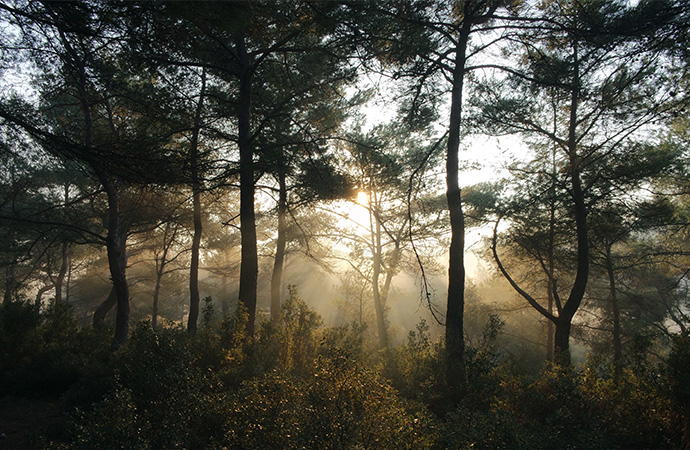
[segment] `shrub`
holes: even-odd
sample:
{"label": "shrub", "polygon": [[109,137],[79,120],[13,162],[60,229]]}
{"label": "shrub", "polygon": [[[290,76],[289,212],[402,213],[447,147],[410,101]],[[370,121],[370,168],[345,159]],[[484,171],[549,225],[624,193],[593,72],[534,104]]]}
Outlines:
{"label": "shrub", "polygon": [[322,323],[321,317],[300,299],[294,286],[288,286],[289,298],[282,304],[278,321],[264,321],[261,326],[256,339],[255,351],[258,366],[265,372],[275,369],[282,371],[298,373],[306,373],[313,370],[313,363],[319,346],[317,334]]}
{"label": "shrub", "polygon": [[259,379],[246,382],[236,397],[232,411],[231,423],[235,426],[228,431],[226,437],[230,446],[249,449],[293,449],[314,448],[323,449],[362,448],[379,449],[404,448],[415,449],[430,448],[435,438],[434,422],[425,410],[406,401],[386,382],[378,375],[345,358],[332,358],[318,357],[314,372],[303,377],[293,377],[276,371]]}

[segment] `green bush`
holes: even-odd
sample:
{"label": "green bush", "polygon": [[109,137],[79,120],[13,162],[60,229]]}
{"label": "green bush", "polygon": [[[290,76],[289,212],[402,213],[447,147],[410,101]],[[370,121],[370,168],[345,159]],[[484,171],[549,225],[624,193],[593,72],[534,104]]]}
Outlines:
{"label": "green bush", "polygon": [[354,448],[387,449],[395,448],[416,449],[430,448],[435,438],[434,421],[425,410],[406,401],[386,382],[377,374],[346,358],[330,358],[318,357],[314,372],[303,377],[294,377],[276,372],[269,374],[262,378],[246,382],[240,392],[236,394],[230,422],[234,425],[226,435],[229,445],[234,448],[257,449],[333,449]]}
{"label": "green bush", "polygon": [[108,355],[107,336],[89,329],[82,329],[78,327],[71,314],[70,305],[52,305],[42,312],[33,304],[17,302],[2,306],[0,313],[0,372],[2,379],[0,394],[11,392],[22,395],[60,396],[86,378],[98,376],[107,364]]}
{"label": "green bush", "polygon": [[289,296],[281,307],[279,318],[275,321],[266,321],[261,324],[256,340],[255,351],[257,366],[264,372],[276,369],[282,371],[297,373],[307,373],[313,371],[313,363],[319,346],[318,335],[322,320],[318,314],[307,306],[298,296],[295,286],[288,286]]}

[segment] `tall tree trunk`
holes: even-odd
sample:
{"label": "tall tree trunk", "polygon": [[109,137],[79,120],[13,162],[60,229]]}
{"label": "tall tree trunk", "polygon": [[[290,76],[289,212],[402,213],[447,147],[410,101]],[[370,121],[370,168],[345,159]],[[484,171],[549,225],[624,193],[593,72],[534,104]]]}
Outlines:
{"label": "tall tree trunk", "polygon": [[98,329],[102,328],[104,322],[108,312],[116,305],[117,301],[117,295],[115,290],[113,286],[106,298],[97,308],[94,313],[93,318],[93,325],[94,329]]}
{"label": "tall tree trunk", "polygon": [[620,320],[620,309],[618,301],[615,274],[611,252],[611,247],[609,244],[606,249],[606,268],[609,281],[609,291],[611,303],[613,327],[612,332],[612,337],[614,353],[613,361],[617,374],[619,371],[623,355],[622,352],[621,325]]}
{"label": "tall tree trunk", "polygon": [[[555,221],[556,215],[555,192],[555,184],[552,183],[550,190],[551,199],[550,208],[548,237],[547,266],[548,271],[547,294],[547,310],[549,314],[553,316],[554,312],[554,295],[553,291],[555,287],[554,281],[555,273],[555,257],[554,253],[555,247]],[[554,362],[554,322],[547,318],[546,324],[547,330],[547,343],[546,360],[550,362]],[[554,179],[557,174],[556,155],[555,145],[552,150],[552,155],[551,168]]]}
{"label": "tall tree trunk", "polygon": [[[124,345],[128,337],[129,323],[129,291],[126,278],[126,232],[120,220],[120,200],[117,184],[106,168],[102,166],[100,160],[91,160],[90,164],[103,187],[107,197],[107,226],[106,245],[109,268],[117,305],[115,334],[111,342],[111,348],[114,350]],[[88,80],[84,63],[73,49],[64,32],[60,30],[60,35],[71,60],[70,63],[75,65],[78,75],[77,89],[84,122],[84,144],[86,148],[93,148],[93,122],[91,108],[87,86]],[[96,320],[96,315],[94,315],[94,323]]]}
{"label": "tall tree trunk", "polygon": [[152,318],[151,322],[153,329],[157,328],[158,324],[159,302],[160,290],[162,282],[162,278],[165,272],[165,268],[167,263],[167,255],[170,247],[175,238],[177,228],[172,232],[172,236],[168,236],[170,225],[166,224],[163,238],[163,251],[161,257],[156,259],[156,280],[154,290],[152,306]]}
{"label": "tall tree trunk", "polygon": [[63,241],[61,252],[61,265],[55,281],[55,303],[60,304],[63,302],[62,293],[66,275],[68,268],[68,243]]}
{"label": "tall tree trunk", "polygon": [[158,326],[159,304],[160,286],[160,278],[157,274],[152,303],[152,310],[151,325],[153,329],[156,329]]}
{"label": "tall tree trunk", "polygon": [[400,242],[396,240],[394,249],[391,255],[390,260],[386,269],[386,276],[383,287],[381,291],[381,300],[385,309],[390,290],[391,284],[399,263],[400,255]]}
{"label": "tall tree trunk", "polygon": [[[58,304],[62,303],[62,293],[64,282],[66,276],[68,265],[68,243],[63,241],[61,252],[61,265],[57,277],[55,281],[55,303]],[[65,209],[68,205],[69,201],[69,183],[66,183],[64,187],[64,203]]]}
{"label": "tall tree trunk", "polygon": [[379,349],[387,349],[388,345],[388,340],[385,313],[385,308],[382,301],[379,282],[382,266],[382,261],[381,224],[379,218],[375,212],[378,210],[379,205],[376,193],[372,188],[369,193],[369,212],[371,236],[371,244],[373,255],[372,280],[371,280],[377,327]]}
{"label": "tall tree trunk", "polygon": [[239,300],[248,310],[247,335],[253,338],[256,318],[258,263],[254,202],[255,190],[253,155],[251,138],[252,82],[252,69],[250,57],[247,51],[243,36],[237,36],[236,41],[236,48],[240,65],[240,75],[238,119],[238,142],[240,157],[240,211],[241,233],[241,262],[239,288]]}
{"label": "tall tree trunk", "polygon": [[107,253],[111,278],[116,295],[117,303],[115,330],[115,334],[111,343],[111,349],[116,350],[127,342],[129,327],[129,291],[126,276],[126,232],[120,221],[119,200],[119,194],[115,182],[106,174],[99,170],[99,174],[108,198],[108,231],[106,239]]}
{"label": "tall tree trunk", "polygon": [[5,289],[3,301],[5,305],[9,304],[13,299],[14,290],[16,289],[15,268],[15,261],[6,266],[5,275]]}
{"label": "tall tree trunk", "polygon": [[560,316],[558,316],[555,324],[554,343],[554,361],[558,364],[565,366],[570,366],[570,358],[569,343],[571,327],[571,318]]}
{"label": "tall tree trunk", "polygon": [[275,257],[271,283],[271,317],[274,322],[278,321],[280,316],[281,302],[281,290],[282,278],[287,240],[286,237],[287,228],[286,224],[287,208],[287,192],[286,175],[284,169],[280,169],[279,176],[279,190],[278,213],[278,232]]}
{"label": "tall tree trunk", "polygon": [[589,247],[586,200],[582,185],[578,152],[577,126],[578,122],[578,107],[580,96],[579,63],[577,42],[573,47],[574,80],[571,95],[568,140],[568,146],[569,168],[571,180],[571,194],[574,205],[574,215],[576,228],[577,248],[577,267],[575,279],[567,301],[559,314],[559,320],[556,326],[555,349],[557,363],[569,365],[570,361],[569,338],[572,320],[580,305],[585,294],[589,272]]}
{"label": "tall tree trunk", "polygon": [[195,115],[190,152],[190,164],[192,181],[193,213],[193,221],[194,231],[192,243],[190,269],[189,285],[190,293],[190,304],[187,328],[189,333],[196,333],[198,326],[198,322],[200,298],[198,278],[199,278],[199,258],[200,246],[203,229],[201,217],[201,188],[198,145],[206,82],[206,73],[204,69],[202,73],[200,95]]}
{"label": "tall tree trunk", "polygon": [[229,313],[230,308],[227,288],[228,284],[228,278],[227,274],[223,273],[221,280],[221,286],[222,296],[221,305],[222,317],[225,318]]}
{"label": "tall tree trunk", "polygon": [[466,55],[466,51],[471,25],[469,18],[465,16],[458,38],[453,76],[446,168],[447,199],[450,217],[451,233],[451,242],[449,251],[448,290],[446,320],[446,374],[448,383],[456,395],[465,387],[465,364],[464,357],[465,351],[463,331],[465,274],[464,261],[464,252],[465,228],[458,174],[461,118]]}
{"label": "tall tree trunk", "polygon": [[[552,320],[546,319],[546,361],[550,362],[554,362],[554,330],[555,332],[554,323]],[[553,295],[553,281],[549,280],[547,284],[547,310],[549,314],[553,315],[554,298]]]}
{"label": "tall tree trunk", "polygon": [[65,303],[69,303],[70,301],[71,282],[72,278],[72,255],[68,256],[68,267],[65,286]]}

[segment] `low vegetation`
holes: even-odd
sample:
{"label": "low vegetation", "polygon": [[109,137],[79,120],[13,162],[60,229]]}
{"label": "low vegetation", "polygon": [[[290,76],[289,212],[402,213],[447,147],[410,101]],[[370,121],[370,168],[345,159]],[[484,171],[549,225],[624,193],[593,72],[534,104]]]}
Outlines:
{"label": "low vegetation", "polygon": [[[200,332],[192,336],[179,326],[153,329],[148,321],[135,325],[128,345],[114,352],[108,351],[109,330],[94,331],[76,326],[66,308],[54,308],[41,312],[27,303],[17,302],[1,307],[2,396],[15,399],[12,404],[4,403],[2,408],[14,408],[28,400],[39,411],[42,404],[54,411],[53,423],[29,443],[30,448],[80,449],[231,449],[351,449],[427,449],[431,448],[532,449],[655,449],[688,448],[687,365],[690,352],[690,335],[677,338],[667,366],[639,365],[616,371],[593,359],[571,370],[550,364],[536,376],[519,373],[495,344],[502,322],[489,320],[483,337],[469,353],[467,387],[461,402],[451,402],[443,369],[443,346],[430,338],[427,325],[422,321],[404,344],[383,354],[370,349],[358,324],[336,327],[322,326],[320,317],[299,299],[294,289],[282,308],[280,322],[263,322],[254,340],[245,339],[246,312],[241,310],[219,322],[206,319]],[[11,446],[18,435],[8,435],[4,442]]]}

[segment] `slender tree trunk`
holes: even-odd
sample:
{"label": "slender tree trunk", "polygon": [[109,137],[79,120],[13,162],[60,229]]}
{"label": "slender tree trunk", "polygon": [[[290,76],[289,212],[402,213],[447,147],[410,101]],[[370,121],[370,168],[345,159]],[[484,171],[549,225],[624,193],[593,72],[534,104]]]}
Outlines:
{"label": "slender tree trunk", "polygon": [[446,167],[446,179],[447,189],[446,196],[450,215],[451,235],[451,241],[449,253],[448,288],[446,323],[446,346],[447,380],[450,387],[457,395],[465,386],[464,338],[463,333],[465,276],[464,259],[464,238],[465,228],[458,174],[459,168],[459,157],[460,131],[462,111],[462,99],[467,46],[471,24],[469,18],[465,17],[458,37],[453,78]]}
{"label": "slender tree trunk", "polygon": [[154,289],[152,309],[152,328],[157,328],[158,324],[159,302],[160,290],[162,282],[162,278],[165,272],[165,268],[167,263],[167,256],[170,246],[174,240],[176,234],[174,231],[168,242],[169,225],[167,225],[164,234],[163,251],[159,260],[157,257],[156,264],[156,280]]}
{"label": "slender tree trunk", "polygon": [[200,196],[199,190],[193,188],[193,213],[194,231],[191,251],[190,274],[189,282],[190,296],[190,304],[187,328],[190,333],[196,333],[198,326],[198,322],[200,299],[198,276],[199,276],[199,254],[202,231]]}
{"label": "slender tree trunk", "polygon": [[569,167],[571,180],[571,194],[574,204],[574,212],[577,242],[577,269],[574,283],[568,299],[559,314],[559,321],[556,327],[555,345],[556,361],[565,365],[570,365],[569,337],[572,320],[580,305],[585,293],[589,274],[589,246],[586,202],[581,180],[578,152],[577,127],[578,122],[577,115],[580,94],[579,77],[579,65],[577,44],[574,44],[573,50],[574,72],[574,79],[571,97],[568,142]]}
{"label": "slender tree trunk", "polygon": [[117,295],[115,290],[113,286],[106,298],[97,308],[94,313],[93,320],[93,325],[94,329],[98,329],[102,328],[104,322],[108,312],[116,305],[117,301]]}
{"label": "slender tree trunk", "polygon": [[[63,302],[62,295],[63,287],[68,267],[68,243],[63,241],[61,252],[61,264],[55,283],[55,303],[59,304]],[[67,182],[64,187],[64,206],[67,207],[69,202],[69,185]]]}
{"label": "slender tree trunk", "polygon": [[16,289],[15,268],[16,263],[12,262],[6,268],[5,285],[5,289],[3,301],[3,304],[6,305],[12,302],[13,298],[14,290]]}
{"label": "slender tree trunk", "polygon": [[66,280],[65,287],[65,303],[69,303],[70,301],[71,282],[72,278],[72,259],[71,254],[68,258],[68,267]]}
{"label": "slender tree trunk", "polygon": [[[546,323],[546,361],[550,362],[554,362],[554,332],[555,330],[553,321],[552,321],[547,318]],[[549,314],[553,315],[554,298],[553,295],[553,283],[550,279],[547,284],[548,293],[547,294],[547,310]]]}
{"label": "slender tree trunk", "polygon": [[[555,194],[555,186],[553,183],[550,189],[551,197],[548,238],[548,263],[547,302],[547,310],[549,314],[553,316],[554,302],[554,296],[553,291],[554,287],[555,267],[555,257],[554,253],[555,247],[555,217],[556,213]],[[550,362],[554,362],[554,325],[553,321],[547,318],[547,344],[546,360]],[[551,167],[554,180],[557,171],[556,160],[556,150],[554,146],[552,150],[552,156]]]}
{"label": "slender tree trunk", "polygon": [[39,308],[40,308],[42,301],[42,295],[46,292],[52,289],[54,289],[54,285],[47,285],[42,287],[37,291],[37,293],[35,299],[35,305]]}
{"label": "slender tree trunk", "polygon": [[222,317],[225,318],[229,313],[229,303],[227,286],[228,284],[228,276],[225,274],[223,274],[221,280],[222,299],[221,304]]}
{"label": "slender tree trunk", "polygon": [[[114,350],[124,345],[128,337],[129,325],[129,291],[126,278],[126,232],[120,220],[120,200],[117,184],[106,168],[102,167],[100,161],[94,159],[90,164],[103,187],[107,197],[108,208],[106,246],[110,273],[116,298],[117,310],[116,315],[115,334],[110,346]],[[77,86],[84,123],[84,145],[88,148],[93,148],[93,123],[87,86],[88,84],[85,66],[83,62],[72,48],[69,42],[61,30],[60,34],[71,61],[76,67],[79,76]],[[94,322],[96,322],[96,314],[94,314]]]}
{"label": "slender tree trunk", "polygon": [[117,303],[115,334],[111,343],[111,349],[116,350],[127,342],[129,327],[129,290],[126,278],[126,232],[120,222],[119,201],[119,194],[115,182],[108,176],[99,170],[101,179],[108,198],[108,231],[106,239],[107,253],[111,278],[116,295]]}
{"label": "slender tree trunk", "polygon": [[203,106],[206,82],[206,73],[204,69],[202,73],[200,95],[195,115],[190,152],[190,164],[192,181],[191,185],[192,189],[193,205],[193,221],[194,231],[192,243],[190,269],[189,285],[190,293],[190,303],[188,321],[188,332],[192,333],[196,333],[198,326],[199,307],[200,301],[199,284],[198,280],[199,276],[199,258],[200,246],[203,229],[201,217],[201,188],[198,145],[201,122],[201,115]]}
{"label": "slender tree trunk", "polygon": [[611,246],[609,245],[606,250],[606,268],[609,281],[609,289],[611,302],[613,326],[612,335],[614,354],[613,360],[616,373],[618,373],[622,359],[622,343],[621,334],[620,311],[617,294],[617,289],[613,264],[611,253]]}
{"label": "slender tree trunk", "polygon": [[280,316],[281,302],[281,288],[287,239],[286,238],[287,226],[286,228],[287,205],[287,190],[285,170],[281,169],[279,175],[279,190],[278,213],[278,232],[274,265],[271,283],[271,317],[274,322],[278,321]]}
{"label": "slender tree trunk", "polygon": [[151,325],[153,329],[156,329],[158,326],[159,304],[160,286],[160,279],[157,275],[156,284],[154,290],[152,305],[152,310]]}
{"label": "slender tree trunk", "polygon": [[55,303],[60,305],[63,301],[62,295],[63,291],[63,288],[68,268],[68,243],[63,241],[61,252],[61,265],[58,274],[56,278],[54,287],[55,289]]}
{"label": "slender tree trunk", "polygon": [[379,219],[375,213],[379,206],[377,196],[375,190],[370,190],[369,195],[370,199],[369,204],[369,212],[371,236],[371,244],[373,255],[372,280],[371,279],[373,297],[376,316],[377,328],[379,344],[379,349],[387,349],[388,345],[388,340],[385,313],[385,308],[382,301],[379,283],[382,262],[381,225]]}
{"label": "slender tree trunk", "polygon": [[240,157],[240,211],[241,233],[241,261],[239,291],[239,300],[248,310],[247,335],[252,338],[254,334],[256,315],[258,264],[254,202],[255,190],[253,152],[251,140],[252,80],[252,68],[250,59],[243,37],[236,37],[236,48],[241,68],[239,94],[238,125],[238,141]]}
{"label": "slender tree trunk", "polygon": [[390,260],[388,266],[386,270],[386,276],[383,287],[381,291],[381,300],[385,309],[388,297],[393,278],[397,269],[399,261],[400,255],[400,246],[399,241],[396,241],[394,249],[391,255]]}

